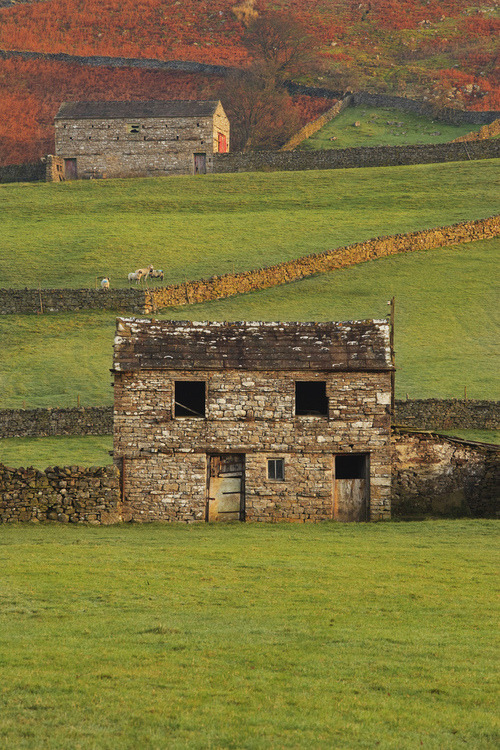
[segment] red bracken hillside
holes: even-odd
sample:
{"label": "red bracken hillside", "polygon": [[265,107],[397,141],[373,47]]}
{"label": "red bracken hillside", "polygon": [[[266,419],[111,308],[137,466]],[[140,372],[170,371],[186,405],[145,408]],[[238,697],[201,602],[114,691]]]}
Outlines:
{"label": "red bracken hillside", "polygon": [[[319,64],[308,80],[314,84],[336,88],[366,89],[427,98],[441,105],[473,109],[500,109],[498,46],[500,8],[497,0],[476,7],[463,0],[307,0],[147,0],[48,0],[0,8],[0,49],[76,54],[187,60],[243,67],[252,62],[241,41],[247,12],[263,15],[270,9],[278,9],[299,20],[318,41]],[[53,116],[61,99],[92,98],[192,98],[216,92],[214,81],[200,76],[131,70],[98,69],[52,62],[9,60],[0,62],[0,164],[34,158],[51,149]],[[302,98],[294,103],[302,122],[325,109],[325,103]]]}

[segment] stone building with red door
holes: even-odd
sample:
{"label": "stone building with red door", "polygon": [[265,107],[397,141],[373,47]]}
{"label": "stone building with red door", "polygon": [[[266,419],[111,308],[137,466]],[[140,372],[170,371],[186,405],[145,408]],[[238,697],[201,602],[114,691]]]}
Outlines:
{"label": "stone building with red door", "polygon": [[114,459],[121,472],[123,518],[138,521],[317,521],[331,518],[346,521],[378,520],[390,518],[391,468],[390,422],[393,363],[389,324],[384,320],[312,323],[222,322],[198,323],[118,318],[114,349]]}
{"label": "stone building with red door", "polygon": [[212,172],[213,153],[226,153],[229,149],[230,125],[220,101],[79,101],[62,103],[55,117],[55,154],[64,159],[66,179],[80,179],[191,174]]}

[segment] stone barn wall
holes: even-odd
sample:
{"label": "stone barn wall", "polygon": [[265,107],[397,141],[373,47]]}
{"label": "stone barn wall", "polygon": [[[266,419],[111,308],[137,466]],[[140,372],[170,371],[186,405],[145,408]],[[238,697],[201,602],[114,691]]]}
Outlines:
{"label": "stone barn wall", "polygon": [[433,515],[470,515],[476,517],[494,517],[500,515],[500,447],[467,442],[434,434],[416,433],[393,435],[393,454],[392,509],[393,517]]}

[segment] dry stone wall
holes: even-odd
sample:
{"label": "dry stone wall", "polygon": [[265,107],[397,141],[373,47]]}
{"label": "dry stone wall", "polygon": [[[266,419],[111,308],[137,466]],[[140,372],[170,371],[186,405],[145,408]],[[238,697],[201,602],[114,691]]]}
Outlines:
{"label": "dry stone wall", "polygon": [[61,435],[111,435],[113,430],[113,410],[111,406],[101,406],[101,407],[17,409],[0,409],[0,438],[25,437],[41,437]]}
{"label": "dry stone wall", "polygon": [[440,430],[457,429],[500,429],[500,401],[452,399],[418,399],[414,400],[395,400],[395,424],[420,429]]}
{"label": "dry stone wall", "polygon": [[422,145],[361,147],[357,148],[320,150],[316,151],[279,151],[237,152],[229,154],[214,154],[213,173],[231,173],[261,171],[290,171],[359,168],[435,163],[500,158],[500,139],[491,139],[464,143],[445,143]]}
{"label": "dry stone wall", "polygon": [[32,162],[15,165],[11,165],[0,167],[0,183],[25,182],[33,182],[40,181],[55,182],[64,181],[64,159],[53,155],[48,155],[35,162]]}
{"label": "dry stone wall", "polygon": [[474,131],[457,138],[452,142],[466,142],[490,139],[498,137],[500,134],[500,117],[490,124],[487,124],[481,127],[479,131]]}
{"label": "dry stone wall", "polygon": [[68,312],[92,309],[132,311],[140,314],[144,311],[145,291],[138,289],[43,289],[0,289],[0,314],[38,314],[52,312]]}
{"label": "dry stone wall", "polygon": [[290,151],[317,132],[349,106],[351,102],[351,98],[347,97],[339,102],[337,102],[326,112],[307,124],[293,136],[282,146],[281,151]]}
{"label": "dry stone wall", "polygon": [[500,448],[491,446],[471,444],[456,439],[430,434],[403,434],[393,435],[392,488],[392,513],[396,517],[435,515],[451,516],[470,515],[477,517],[500,517]]}
{"label": "dry stone wall", "polygon": [[121,518],[120,513],[120,482],[119,473],[115,467],[49,467],[43,471],[32,468],[10,468],[0,463],[0,523],[54,521],[76,523],[107,524],[118,522]]}

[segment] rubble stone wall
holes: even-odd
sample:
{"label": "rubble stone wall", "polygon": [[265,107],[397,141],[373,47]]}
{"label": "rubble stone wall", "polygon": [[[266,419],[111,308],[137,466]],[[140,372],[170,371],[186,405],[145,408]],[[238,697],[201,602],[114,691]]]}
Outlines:
{"label": "rubble stone wall", "polygon": [[0,438],[27,437],[40,437],[62,435],[111,435],[113,430],[113,406],[94,407],[19,409],[0,409]]}
{"label": "rubble stone wall", "polygon": [[500,515],[500,449],[483,445],[474,445],[436,435],[408,434],[393,435],[392,486],[392,516],[453,515],[470,515],[476,517],[495,517]]}
{"label": "rubble stone wall", "polygon": [[[115,374],[114,455],[117,467],[123,468],[124,508],[134,520],[180,520],[190,522],[204,519],[207,481],[207,455],[224,453],[244,453],[246,458],[245,488],[248,520],[318,520],[332,517],[333,454],[370,453],[370,519],[375,520],[390,518],[390,372],[358,372],[326,373],[313,371],[281,372],[189,371],[189,378],[207,382],[206,418],[174,418],[174,382],[186,378],[186,371],[154,371]],[[316,380],[325,380],[330,413],[325,417],[294,416],[295,380]],[[276,457],[285,458],[285,483],[269,483],[264,476],[265,459]]]}
{"label": "rubble stone wall", "polygon": [[84,468],[76,466],[66,467],[49,467],[43,471],[32,468],[10,468],[0,463],[0,523],[53,521],[77,523],[108,524],[120,521],[120,486],[119,473],[114,466]]}
{"label": "rubble stone wall", "polygon": [[395,400],[395,424],[420,429],[438,430],[443,429],[500,429],[500,401],[453,399],[416,399],[412,400]]}
{"label": "rubble stone wall", "polygon": [[361,147],[354,148],[321,150],[238,152],[214,155],[213,173],[231,173],[261,171],[291,171],[358,168],[393,166],[500,158],[500,139],[490,139],[464,143],[453,142],[422,145]]}
{"label": "rubble stone wall", "polygon": [[351,104],[351,97],[348,96],[341,101],[337,102],[329,109],[321,115],[312,121],[308,123],[293,136],[281,147],[280,151],[290,151],[317,132],[338,115]]}

